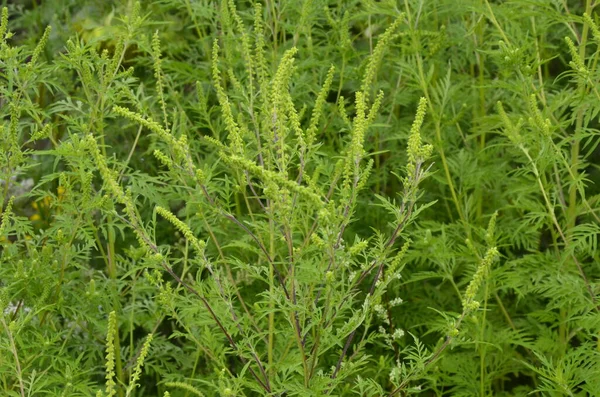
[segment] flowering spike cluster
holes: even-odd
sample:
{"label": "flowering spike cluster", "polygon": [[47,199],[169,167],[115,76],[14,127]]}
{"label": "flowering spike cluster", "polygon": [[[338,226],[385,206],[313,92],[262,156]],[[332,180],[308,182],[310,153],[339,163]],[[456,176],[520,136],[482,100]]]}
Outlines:
{"label": "flowering spike cluster", "polygon": [[306,148],[306,142],[303,129],[301,128],[300,117],[293,103],[291,95],[288,91],[285,95],[285,110],[288,117],[291,128],[294,132],[296,136],[298,143],[303,150]]}
{"label": "flowering spike cluster", "polygon": [[399,252],[396,254],[386,272],[390,274],[394,274],[399,275],[398,270],[409,248],[410,248],[411,240],[407,240],[403,245]]}
{"label": "flowering spike cluster", "polygon": [[310,199],[315,203],[321,205],[322,203],[319,195],[309,188],[288,179],[280,173],[269,170],[256,164],[250,160],[234,155],[227,155],[221,152],[220,156],[226,163],[237,166],[262,179],[265,183],[272,182],[276,183],[279,186],[302,195]]}
{"label": "flowering spike cluster", "polygon": [[254,7],[255,11],[254,24],[255,41],[254,62],[258,83],[263,94],[266,95],[266,90],[267,72],[267,65],[265,57],[265,49],[264,51],[265,44],[262,9],[262,5],[257,2]]}
{"label": "flowering spike cluster", "polygon": [[551,136],[551,123],[549,119],[544,119],[541,112],[537,106],[537,100],[535,94],[531,94],[529,102],[529,107],[530,113],[534,116],[529,118],[529,123],[537,128],[544,136],[549,137]]}
{"label": "flowering spike cluster", "polygon": [[28,64],[27,65],[28,68],[31,68],[36,64],[39,57],[46,45],[51,31],[51,26],[47,26],[43,34],[34,51]]}
{"label": "flowering spike cluster", "polygon": [[150,119],[146,119],[137,113],[133,112],[126,108],[119,106],[114,106],[113,111],[117,114],[124,117],[136,122],[147,128],[158,135],[170,144],[175,144],[176,142],[175,138],[165,129],[158,123]]}
{"label": "flowering spike cluster", "polygon": [[356,109],[356,115],[353,121],[353,126],[351,134],[351,141],[348,150],[348,154],[345,159],[344,170],[343,188],[345,199],[349,197],[353,184],[358,175],[360,162],[364,155],[364,138],[368,125],[368,119],[366,115],[366,102],[364,93],[360,91],[356,93],[355,105]]}
{"label": "flowering spike cluster", "polygon": [[190,241],[200,257],[203,257],[206,244],[204,241],[197,239],[191,229],[185,223],[180,220],[170,211],[162,207],[156,206],[156,212],[158,213],[172,224],[185,236],[188,241]]}
{"label": "flowering spike cluster", "polygon": [[348,11],[345,11],[340,21],[333,19],[330,10],[329,6],[324,6],[323,10],[329,24],[336,30],[339,35],[339,44],[340,49],[345,50],[350,48],[352,44],[352,41],[349,34],[350,30],[349,27],[350,15]]}
{"label": "flowering spike cluster", "polygon": [[143,21],[140,15],[141,6],[140,1],[137,1],[133,4],[131,12],[128,19],[129,19],[129,24],[133,30],[139,28]]}
{"label": "flowering spike cluster", "polygon": [[51,131],[51,124],[46,124],[46,125],[31,135],[31,141],[35,141],[46,138],[50,135]]}
{"label": "flowering spike cluster", "polygon": [[137,385],[137,381],[138,382],[141,375],[143,365],[146,358],[148,354],[150,348],[150,344],[153,338],[153,334],[149,334],[146,339],[143,345],[139,355],[136,361],[136,365],[130,377],[129,385],[127,391],[127,396],[131,395],[130,394]]}
{"label": "flowering spike cluster", "polygon": [[246,68],[249,80],[249,86],[252,86],[253,75],[254,71],[254,60],[252,56],[250,41],[244,24],[242,18],[238,15],[236,7],[234,0],[229,0],[228,5],[230,9],[230,12],[236,24],[237,29],[239,32],[242,51],[242,55]]}
{"label": "flowering spike cluster", "polygon": [[297,48],[293,47],[284,53],[273,79],[269,95],[269,101],[272,107],[271,118],[270,123],[273,128],[269,128],[270,133],[269,140],[274,144],[274,148],[279,158],[279,166],[280,170],[285,170],[287,166],[287,157],[285,151],[285,145],[288,128],[286,123],[296,110],[292,111],[293,106],[288,86],[293,70],[294,58],[297,52]]}
{"label": "flowering spike cluster", "polygon": [[2,14],[0,20],[0,42],[4,43],[8,29],[8,8],[3,6],[2,10]]}
{"label": "flowering spike cluster", "polygon": [[357,240],[352,247],[349,248],[348,252],[351,256],[355,256],[362,252],[367,248],[369,244],[368,240],[364,240],[359,238]]}
{"label": "flowering spike cluster", "polygon": [[489,268],[499,254],[496,247],[492,247],[488,249],[475,274],[468,286],[463,301],[463,308],[466,313],[469,313],[475,310],[479,307],[479,302],[474,299],[480,287],[488,273]]}
{"label": "flowering spike cluster", "polygon": [[338,110],[342,119],[346,125],[351,126],[352,124],[346,112],[345,107],[345,98],[342,96],[340,96],[337,104],[338,106]]}
{"label": "flowering spike cluster", "polygon": [[118,173],[108,167],[106,158],[102,155],[96,142],[92,135],[88,135],[86,142],[91,153],[95,161],[99,171],[109,191],[118,202],[124,205],[124,211],[134,225],[133,230],[141,246],[146,246],[147,244],[141,229],[138,227],[136,220],[137,219],[136,210],[130,195],[125,193],[117,181],[118,179]]}
{"label": "flowering spike cluster", "polygon": [[152,56],[154,64],[154,75],[156,79],[156,86],[159,100],[163,112],[164,122],[165,128],[169,128],[169,126],[166,108],[166,103],[164,97],[164,85],[162,69],[161,54],[161,46],[158,31],[156,31],[153,36],[152,43]]}
{"label": "flowering spike cluster", "polygon": [[105,393],[107,397],[115,396],[116,392],[115,387],[116,387],[115,376],[115,337],[118,333],[116,314],[114,310],[109,313],[106,349],[106,386]]}
{"label": "flowering spike cluster", "polygon": [[87,172],[82,175],[81,180],[82,202],[84,206],[88,206],[92,198],[92,190],[93,172]]}
{"label": "flowering spike cluster", "polygon": [[421,98],[418,105],[416,115],[409,134],[407,153],[408,157],[407,170],[407,177],[406,182],[409,183],[416,177],[415,175],[418,165],[430,157],[433,149],[432,145],[423,145],[420,131],[425,117],[427,106],[427,101],[425,98]]}
{"label": "flowering spike cluster", "polygon": [[328,94],[332,84],[335,71],[335,67],[332,65],[329,70],[327,76],[323,85],[316,99],[311,118],[309,126],[306,132],[306,144],[310,147],[314,142],[317,130],[317,126]]}
{"label": "flowering spike cluster", "polygon": [[[21,149],[19,141],[19,121],[21,110],[21,108],[13,102],[9,102],[10,114],[10,118],[8,136],[7,142],[9,149],[9,153],[12,164],[17,164],[21,163],[24,159],[24,155]],[[7,136],[4,133],[3,136]]]}
{"label": "flowering spike cluster", "polygon": [[581,58],[575,45],[569,37],[565,37],[565,40],[569,49],[572,59],[569,64],[578,74],[584,78],[588,78],[590,73],[586,66],[584,62]]}
{"label": "flowering spike cluster", "polygon": [[112,108],[116,114],[136,122],[146,128],[155,133],[168,144],[169,147],[173,150],[176,160],[184,162],[187,161],[186,147],[167,130],[163,128],[160,124],[150,119],[146,119],[139,114],[131,111],[128,109],[120,106],[116,106]]}
{"label": "flowering spike cluster", "polygon": [[380,90],[372,106],[369,112],[368,121],[367,119],[368,124],[370,124],[374,122],[376,116],[378,115],[379,109],[383,100],[384,95],[383,91]]}
{"label": "flowering spike cluster", "polygon": [[234,70],[231,67],[227,69],[227,75],[229,79],[229,81],[234,91],[238,93],[243,93],[243,88],[242,84],[235,74]]}
{"label": "flowering spike cluster", "polygon": [[403,18],[403,14],[401,14],[386,30],[380,37],[367,65],[367,68],[362,82],[361,91],[367,93],[375,77],[379,66],[393,36],[400,24]]}
{"label": "flowering spike cluster", "polygon": [[597,44],[600,44],[600,30],[598,26],[588,13],[584,13],[583,16],[584,21],[587,23],[592,33],[592,35]]}
{"label": "flowering spike cluster", "polygon": [[173,163],[171,159],[161,151],[159,149],[155,149],[153,152],[154,157],[163,165],[170,169],[172,169],[173,165]]}
{"label": "flowering spike cluster", "polygon": [[472,255],[477,257],[479,256],[479,252],[478,250],[473,243],[468,237],[466,240],[465,238],[465,244],[468,249],[471,253]]}
{"label": "flowering spike cluster", "polygon": [[[157,297],[157,301],[166,311],[174,310],[173,305],[173,290],[170,283],[164,281],[162,277],[161,273],[158,269],[154,269],[152,272],[148,271],[145,272],[145,276],[148,281],[160,291]],[[160,252],[152,255],[147,258],[148,261],[157,265],[164,261],[165,259]]]}
{"label": "flowering spike cluster", "polygon": [[7,226],[12,212],[12,208],[15,197],[11,196],[8,202],[7,206],[2,214],[1,222],[0,225],[0,241],[2,241],[1,238],[2,239],[4,232]]}
{"label": "flowering spike cluster", "polygon": [[367,163],[360,173],[359,180],[357,184],[356,191],[360,191],[365,187],[371,173],[373,169],[374,161],[373,159],[369,159]]}
{"label": "flowering spike cluster", "polygon": [[488,225],[485,236],[486,241],[491,247],[494,243],[495,235],[496,220],[498,215],[498,211],[495,211],[492,215],[488,224]]}
{"label": "flowering spike cluster", "polygon": [[[81,75],[83,86],[87,89],[94,88],[97,86],[97,82],[94,78],[92,72],[92,70],[88,62],[84,61],[83,60],[80,64],[81,70]],[[74,46],[73,49],[76,51],[80,49],[80,47],[79,46],[76,50]]]}
{"label": "flowering spike cluster", "polygon": [[293,71],[294,58],[297,52],[297,47],[293,47],[284,53],[273,79],[271,94],[271,99],[281,101],[280,94],[287,91],[287,87],[291,76]]}
{"label": "flowering spike cluster", "polygon": [[231,148],[234,153],[242,153],[244,145],[239,127],[234,118],[232,108],[226,93],[221,83],[221,78],[218,66],[219,45],[216,39],[213,44],[212,65],[212,75],[219,103],[221,108],[227,131],[229,135],[228,137],[230,141]]}
{"label": "flowering spike cluster", "polygon": [[[205,179],[204,173],[195,166],[189,154],[189,148],[186,136],[182,135],[180,139],[176,139],[170,132],[166,130],[159,124],[152,120],[146,119],[140,115],[120,106],[115,106],[113,109],[114,112],[139,124],[147,128],[156,134],[167,143],[173,154],[176,161],[182,163],[190,174],[199,183],[204,185]],[[170,168],[173,168],[173,162],[170,157],[158,150],[154,150],[153,154],[162,164]],[[218,145],[222,149],[224,149],[219,141],[215,141],[210,138],[204,137],[208,140]]]}
{"label": "flowering spike cluster", "polygon": [[[114,49],[112,58],[108,64],[105,71],[102,82],[105,89],[110,85],[118,71],[120,65],[122,60],[121,57],[125,50],[125,37],[120,37],[117,42]],[[104,50],[102,54],[102,59],[107,60],[108,58],[108,51]]]}

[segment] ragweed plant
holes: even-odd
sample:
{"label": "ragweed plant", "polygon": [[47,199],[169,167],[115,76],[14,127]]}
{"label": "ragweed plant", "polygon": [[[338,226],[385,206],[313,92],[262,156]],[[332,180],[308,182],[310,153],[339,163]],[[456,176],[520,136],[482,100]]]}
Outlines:
{"label": "ragweed plant", "polygon": [[50,0],[3,8],[0,24],[0,395],[115,396],[375,396],[600,395],[599,256],[600,209],[598,133],[599,21],[594,2],[451,0],[258,2],[170,0],[116,3]]}
{"label": "ragweed plant", "polygon": [[[234,368],[228,368],[232,390],[253,390],[264,393],[328,394],[343,386],[369,360],[361,351],[368,341],[376,339],[379,333],[368,332],[374,308],[401,268],[401,260],[392,261],[395,242],[414,219],[419,182],[427,175],[426,162],[433,147],[421,143],[420,129],[424,120],[426,101],[422,100],[410,135],[404,194],[400,206],[388,203],[396,219],[389,237],[379,232],[372,246],[365,245],[360,259],[353,259],[344,240],[345,230],[352,220],[358,194],[364,187],[373,164],[365,161],[364,140],[369,127],[375,120],[383,98],[382,92],[371,103],[366,92],[358,91],[355,96],[355,117],[351,120],[346,156],[329,164],[319,151],[315,134],[324,102],[324,92],[330,88],[334,70],[330,69],[307,127],[302,127],[302,118],[293,101],[290,84],[294,71],[295,48],[286,51],[272,75],[262,73],[269,65],[251,66],[265,59],[259,39],[252,50],[241,18],[236,17],[242,36],[240,51],[247,67],[239,78],[229,73],[234,94],[241,98],[250,96],[243,109],[234,112],[218,66],[220,48],[216,40],[213,46],[212,75],[222,113],[226,142],[206,135],[206,144],[216,149],[222,166],[216,169],[203,169],[196,165],[185,130],[177,137],[166,120],[161,124],[122,107],[114,107],[116,113],[145,127],[163,141],[167,149],[153,153],[168,170],[169,178],[186,187],[187,203],[179,212],[190,214],[190,227],[164,206],[155,210],[180,231],[195,251],[196,274],[208,270],[208,279],[187,281],[175,274],[159,247],[144,230],[143,222],[134,210],[133,199],[122,192],[99,151],[94,148],[93,155],[100,167],[103,178],[117,200],[125,206],[125,214],[141,245],[163,258],[162,266],[200,302],[236,358],[249,372],[249,376],[239,376]],[[388,39],[398,27],[396,22],[380,42],[367,68],[364,86],[372,80]],[[238,238],[233,244],[214,232],[225,221]],[[219,190],[217,181],[225,179],[235,184],[233,200]],[[228,360],[226,351],[211,352],[215,364]],[[317,172],[319,168],[335,170],[329,178]],[[214,244],[214,260],[206,254],[206,247]],[[207,235],[206,241],[198,240],[193,228]],[[236,16],[235,4],[229,2],[227,12]],[[153,53],[159,54],[156,34],[153,40]],[[369,282],[365,296],[361,298],[361,285]],[[341,351],[334,348],[340,339],[346,340]],[[352,343],[360,328],[363,333],[357,344]],[[257,290],[255,299],[247,295],[247,290]],[[236,282],[235,276],[245,278],[243,285]],[[229,210],[233,203],[238,208],[235,214]],[[178,313],[177,318],[184,323],[186,318]],[[254,99],[254,90],[263,92]],[[160,69],[156,55],[155,70]],[[316,241],[316,248],[306,243]],[[384,268],[390,273],[383,278]]]}

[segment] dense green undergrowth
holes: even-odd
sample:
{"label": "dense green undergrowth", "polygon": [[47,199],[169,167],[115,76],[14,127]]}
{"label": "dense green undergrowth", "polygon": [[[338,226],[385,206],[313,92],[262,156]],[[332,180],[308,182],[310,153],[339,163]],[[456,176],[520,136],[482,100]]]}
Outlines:
{"label": "dense green undergrowth", "polygon": [[600,19],[591,1],[541,0],[266,1],[159,0],[139,2],[31,1],[3,8],[0,32],[0,394],[4,396],[509,396],[600,396],[600,158],[599,139]]}

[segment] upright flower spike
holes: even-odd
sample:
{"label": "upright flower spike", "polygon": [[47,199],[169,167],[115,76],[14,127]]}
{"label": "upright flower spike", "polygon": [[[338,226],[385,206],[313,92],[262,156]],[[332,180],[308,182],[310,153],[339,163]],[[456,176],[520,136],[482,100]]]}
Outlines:
{"label": "upright flower spike", "polygon": [[428,158],[430,157],[433,149],[432,145],[423,145],[420,131],[426,114],[427,104],[426,98],[422,97],[419,102],[415,118],[410,131],[407,150],[408,159],[407,168],[407,183],[411,181],[415,178],[415,173],[419,165]]}
{"label": "upright flower spike", "polygon": [[[100,150],[93,136],[89,134],[85,141],[95,161],[101,176],[109,191],[116,200],[118,202],[124,205],[124,212],[133,223],[137,218],[135,206],[131,195],[125,193],[117,181],[119,173],[109,168],[106,158],[100,153]],[[146,246],[145,237],[139,227],[134,227],[133,230],[140,245],[141,246]]]}
{"label": "upright flower spike", "polygon": [[488,225],[485,236],[486,241],[489,246],[493,246],[495,238],[495,234],[496,220],[498,215],[498,211],[495,211],[492,215],[488,224]]}
{"label": "upright flower spike", "polygon": [[257,78],[261,93],[261,95],[266,95],[266,84],[268,72],[267,62],[265,56],[265,44],[262,5],[258,1],[254,6],[255,13],[254,14],[254,29],[255,39],[254,60],[253,62],[255,66]]}
{"label": "upright flower spike", "polygon": [[122,36],[117,40],[111,59],[109,61],[109,54],[107,50],[102,51],[102,58],[108,62],[107,66],[106,66],[104,75],[102,77],[103,90],[106,90],[113,82],[115,77],[119,70],[122,61],[121,57],[124,53],[126,49],[126,38]]}
{"label": "upright flower spike", "polygon": [[588,13],[584,13],[583,16],[584,21],[587,23],[592,33],[595,42],[599,45],[600,45],[600,30],[598,26]]}
{"label": "upright flower spike", "polygon": [[345,11],[341,19],[342,20],[338,20],[334,19],[328,6],[323,6],[323,12],[329,24],[339,36],[339,41],[338,48],[342,53],[351,47],[352,43],[349,32],[349,27],[350,15],[348,11]]}
{"label": "upright flower spike", "polygon": [[293,47],[285,52],[275,73],[272,84],[272,88],[270,92],[271,99],[274,105],[280,105],[284,103],[283,93],[288,91],[288,85],[294,69],[293,65],[298,49]]}
{"label": "upright flower spike", "polygon": [[466,313],[476,310],[479,306],[479,302],[475,300],[476,295],[488,272],[491,265],[499,254],[496,247],[492,247],[487,250],[486,255],[485,255],[467,288],[463,301],[463,308]]}
{"label": "upright flower spike", "polygon": [[141,4],[140,1],[135,1],[133,5],[130,13],[128,17],[129,23],[129,24],[134,30],[140,27],[143,21],[143,19],[140,15],[141,8]]}
{"label": "upright flower spike", "polygon": [[360,173],[359,180],[357,184],[356,189],[357,192],[362,190],[366,185],[368,181],[368,179],[373,169],[374,161],[374,159],[369,159],[367,163]]}
{"label": "upright flower spike", "polygon": [[335,67],[332,65],[329,70],[324,83],[316,99],[314,108],[313,109],[309,126],[306,132],[306,143],[309,148],[313,144],[315,139],[320,116],[321,116],[326,99],[332,84],[335,71]]}
{"label": "upright flower spike", "polygon": [[306,149],[306,145],[305,134],[301,127],[300,116],[296,110],[293,100],[291,95],[288,90],[285,95],[285,111],[291,127],[296,136],[297,142],[300,147],[301,152],[304,153]]}
{"label": "upright flower spike", "polygon": [[401,14],[386,30],[379,39],[367,65],[367,67],[361,87],[361,92],[367,93],[372,84],[377,72],[377,70],[382,60],[386,50],[389,46],[394,34],[399,26],[403,18],[403,14]]}
{"label": "upright flower spike", "polygon": [[248,75],[250,87],[253,83],[254,61],[252,54],[251,47],[249,38],[242,18],[238,15],[236,6],[234,0],[229,0],[228,3],[231,15],[235,22],[238,32],[240,35],[240,39],[242,51],[242,54]]}
{"label": "upright flower spike", "polygon": [[130,377],[129,385],[125,396],[129,396],[135,387],[136,387],[141,375],[143,365],[146,358],[150,349],[150,344],[153,338],[153,334],[149,334],[146,339],[143,345],[137,360],[136,359],[136,364],[135,368]]}
{"label": "upright flower spike", "polygon": [[30,69],[36,64],[39,57],[46,45],[51,31],[51,26],[47,26],[42,36],[35,49],[27,66]]}
{"label": "upright flower spike", "polygon": [[530,124],[538,129],[544,136],[549,137],[551,136],[551,123],[548,118],[544,119],[541,112],[537,106],[537,100],[535,94],[531,94],[529,102],[529,109],[532,116],[529,120]]}
{"label": "upright flower spike", "polygon": [[173,169],[173,163],[171,159],[161,151],[159,149],[155,149],[153,152],[154,157],[164,166],[165,166],[169,169]]}
{"label": "upright flower spike", "polygon": [[111,397],[116,394],[115,369],[115,335],[118,335],[116,314],[114,310],[109,313],[106,349],[106,386],[105,393],[107,397]]}
{"label": "upright flower spike", "polygon": [[[3,213],[2,214],[0,225],[0,242],[3,237],[4,232],[7,227],[9,220],[10,217],[12,213],[12,208],[15,197],[11,196],[5,209]],[[1,206],[3,205],[0,202],[0,211],[2,210]]]}
{"label": "upright flower spike", "polygon": [[269,115],[270,119],[266,124],[272,126],[268,128],[270,134],[269,139],[273,146],[273,150],[278,154],[278,167],[281,173],[287,169],[288,156],[286,152],[287,134],[288,136],[289,126],[288,122],[290,113],[289,84],[293,70],[294,58],[297,52],[297,48],[293,47],[285,52],[281,60],[273,78],[269,92],[268,98],[271,111]]}
{"label": "upright flower spike", "polygon": [[374,102],[369,111],[368,120],[367,118],[368,125],[372,124],[379,113],[379,109],[383,100],[384,95],[383,91],[380,90],[377,95]]}
{"label": "upright flower spike", "polygon": [[221,107],[223,117],[225,121],[225,125],[228,133],[228,137],[232,151],[237,154],[241,154],[244,147],[240,129],[234,118],[232,109],[227,95],[221,83],[221,79],[220,72],[218,68],[219,54],[219,47],[217,39],[213,43],[212,66],[212,75],[217,95],[217,98]]}
{"label": "upright flower spike", "polygon": [[8,31],[8,8],[3,6],[2,10],[2,14],[0,20],[0,43],[4,43],[6,35]]}
{"label": "upright flower spike", "polygon": [[340,45],[342,50],[346,50],[351,49],[352,45],[352,41],[350,31],[350,23],[351,19],[350,12],[346,10],[343,15],[338,25],[338,27],[340,38]]}
{"label": "upright flower spike", "polygon": [[10,114],[10,119],[8,127],[8,134],[4,133],[4,140],[8,147],[8,155],[12,164],[18,164],[22,163],[25,157],[19,141],[19,121],[22,109],[19,105],[14,102],[9,102]]}
{"label": "upright flower spike", "polygon": [[154,63],[154,75],[156,79],[156,86],[159,100],[163,113],[164,121],[164,125],[167,130],[169,127],[166,106],[164,95],[164,79],[162,70],[161,53],[161,46],[158,31],[156,31],[153,36],[152,43],[152,56]]}
{"label": "upright flower spike", "polygon": [[351,141],[345,161],[344,168],[343,191],[345,192],[344,196],[349,197],[353,180],[358,175],[360,162],[364,154],[364,149],[363,145],[364,141],[364,137],[368,124],[366,114],[367,107],[363,92],[360,91],[356,93],[355,103],[356,111],[356,115],[353,121],[353,126],[351,134]]}
{"label": "upright flower spike", "polygon": [[345,107],[345,100],[344,96],[340,96],[337,103],[339,115],[347,126],[351,126],[352,124],[347,114]]}
{"label": "upright flower spike", "polygon": [[569,37],[565,37],[565,40],[569,49],[572,59],[569,64],[574,70],[584,78],[589,78],[589,71],[585,65],[584,61],[581,58],[578,51],[573,42]]}

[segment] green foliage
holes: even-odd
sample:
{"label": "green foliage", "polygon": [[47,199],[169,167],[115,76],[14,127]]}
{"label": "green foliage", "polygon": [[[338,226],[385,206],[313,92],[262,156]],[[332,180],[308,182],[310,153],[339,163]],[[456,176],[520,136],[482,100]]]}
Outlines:
{"label": "green foliage", "polygon": [[528,1],[291,1],[258,3],[175,0],[118,3],[50,0],[1,9],[0,29],[0,394],[10,396],[347,396],[600,395],[600,256],[599,81],[600,27],[593,2]]}

